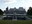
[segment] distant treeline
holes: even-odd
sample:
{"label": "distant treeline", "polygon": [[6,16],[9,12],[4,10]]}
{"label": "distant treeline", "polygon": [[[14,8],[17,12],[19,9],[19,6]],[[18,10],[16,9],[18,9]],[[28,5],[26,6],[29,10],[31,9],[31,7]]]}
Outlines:
{"label": "distant treeline", "polygon": [[[32,15],[32,7],[28,7],[30,8],[27,10],[27,15]],[[0,15],[3,15],[4,12],[0,9]]]}

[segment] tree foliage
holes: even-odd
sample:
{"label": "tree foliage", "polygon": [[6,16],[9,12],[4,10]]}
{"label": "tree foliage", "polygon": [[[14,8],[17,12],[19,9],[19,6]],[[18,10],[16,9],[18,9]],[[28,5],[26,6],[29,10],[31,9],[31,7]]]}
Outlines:
{"label": "tree foliage", "polygon": [[0,9],[0,15],[3,15],[4,12]]}
{"label": "tree foliage", "polygon": [[28,12],[27,10],[27,15],[32,15],[32,7],[29,7]]}

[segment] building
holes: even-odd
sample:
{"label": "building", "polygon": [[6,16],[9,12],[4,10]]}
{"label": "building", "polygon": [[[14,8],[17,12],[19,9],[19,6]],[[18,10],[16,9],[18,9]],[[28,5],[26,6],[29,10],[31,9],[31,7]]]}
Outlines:
{"label": "building", "polygon": [[15,19],[16,19],[16,20],[20,18],[24,18],[26,16],[26,12],[24,8],[23,10],[23,7],[19,7],[19,9],[16,9],[16,7],[12,8],[9,9],[9,11],[7,6],[5,13],[6,16],[9,17],[8,19],[12,18],[12,20]]}

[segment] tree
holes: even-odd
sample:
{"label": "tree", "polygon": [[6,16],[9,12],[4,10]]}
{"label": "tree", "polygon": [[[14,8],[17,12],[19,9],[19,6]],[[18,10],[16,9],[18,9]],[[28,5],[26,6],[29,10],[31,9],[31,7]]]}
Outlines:
{"label": "tree", "polygon": [[3,15],[4,12],[0,9],[0,15]]}
{"label": "tree", "polygon": [[29,7],[28,12],[27,10],[27,15],[32,15],[32,7]]}

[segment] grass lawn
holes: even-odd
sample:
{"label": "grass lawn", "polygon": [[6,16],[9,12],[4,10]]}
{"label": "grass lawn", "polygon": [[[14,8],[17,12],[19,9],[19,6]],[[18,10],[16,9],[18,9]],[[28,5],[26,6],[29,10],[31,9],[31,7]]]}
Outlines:
{"label": "grass lawn", "polygon": [[32,24],[32,20],[19,20],[15,21],[9,20],[0,20],[0,24]]}

